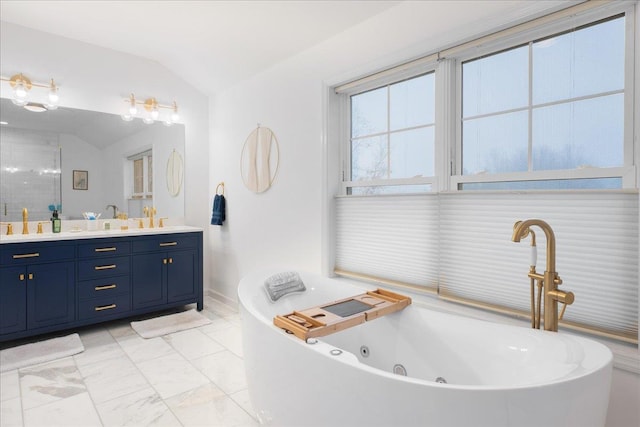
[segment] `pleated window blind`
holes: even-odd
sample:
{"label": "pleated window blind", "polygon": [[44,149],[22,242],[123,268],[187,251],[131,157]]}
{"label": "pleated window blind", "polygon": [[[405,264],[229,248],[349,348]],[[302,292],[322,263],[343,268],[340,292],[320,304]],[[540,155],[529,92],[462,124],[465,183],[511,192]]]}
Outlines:
{"label": "pleated window blind", "polygon": [[[530,301],[528,272],[529,264],[530,238],[514,244],[511,240],[514,221],[532,218],[541,218],[553,227],[556,236],[557,270],[564,282],[559,289],[575,292],[576,300],[567,310],[561,325],[615,337],[628,342],[638,342],[638,194],[630,192],[570,192],[486,193],[465,192],[409,196],[367,197],[340,197],[336,204],[336,273],[402,283],[436,290],[442,298],[504,312],[528,314]],[[546,263],[546,241],[543,231],[534,227],[538,248],[538,272],[544,272]]]}
{"label": "pleated window blind", "polygon": [[336,201],[336,269],[339,274],[357,276],[378,282],[422,287],[436,291],[438,278],[438,199],[436,194],[423,194],[412,196],[400,195],[372,197],[339,197]]}

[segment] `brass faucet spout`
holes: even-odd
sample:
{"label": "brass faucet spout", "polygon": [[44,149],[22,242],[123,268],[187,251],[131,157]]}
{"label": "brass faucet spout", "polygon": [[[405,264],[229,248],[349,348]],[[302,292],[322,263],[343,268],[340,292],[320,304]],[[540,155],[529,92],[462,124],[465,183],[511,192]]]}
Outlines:
{"label": "brass faucet spout", "polygon": [[514,224],[514,228],[512,236],[512,242],[518,242],[529,234],[531,226],[537,226],[543,230],[546,237],[547,259],[546,270],[550,272],[555,272],[555,236],[553,231],[549,224],[542,220],[538,219],[530,219],[523,221],[519,221]]}
{"label": "brass faucet spout", "polygon": [[29,234],[28,223],[28,212],[27,208],[23,208],[22,215],[23,225],[23,229],[22,234]]}

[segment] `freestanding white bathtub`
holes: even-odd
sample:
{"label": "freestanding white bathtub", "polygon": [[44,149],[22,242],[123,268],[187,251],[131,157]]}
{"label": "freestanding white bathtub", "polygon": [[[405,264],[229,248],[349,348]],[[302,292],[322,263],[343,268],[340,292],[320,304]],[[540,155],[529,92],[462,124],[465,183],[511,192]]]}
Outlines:
{"label": "freestanding white bathtub", "polygon": [[241,280],[238,291],[242,322],[244,354],[249,392],[253,407],[261,424],[276,426],[398,426],[563,426],[604,426],[609,396],[613,355],[608,348],[594,341],[570,335],[486,322],[420,308],[413,304],[403,310],[319,339],[305,342],[272,325],[274,316],[308,308],[364,293],[363,288],[339,280],[299,273],[307,288],[303,293],[288,295],[272,304],[262,286],[267,277],[282,270],[255,272]]}

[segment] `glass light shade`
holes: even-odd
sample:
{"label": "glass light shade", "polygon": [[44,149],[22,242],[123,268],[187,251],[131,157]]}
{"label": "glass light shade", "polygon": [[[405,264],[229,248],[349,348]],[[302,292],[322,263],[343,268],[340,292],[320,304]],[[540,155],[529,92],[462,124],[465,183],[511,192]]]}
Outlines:
{"label": "glass light shade", "polygon": [[59,101],[59,96],[57,90],[57,89],[54,85],[50,90],[48,95],[49,103],[52,104],[57,104]]}
{"label": "glass light shade", "polygon": [[157,108],[154,108],[151,112],[150,114],[152,119],[155,120],[157,120],[159,116],[159,112]]}
{"label": "glass light shade", "polygon": [[56,110],[58,107],[57,103],[49,103],[46,105],[47,109],[48,110]]}
{"label": "glass light shade", "polygon": [[136,115],[138,111],[136,105],[132,103],[129,108],[129,114],[133,116],[134,115]]}
{"label": "glass light shade", "polygon": [[126,121],[128,122],[133,120],[133,116],[129,114],[125,114],[121,115],[122,120]]}
{"label": "glass light shade", "polygon": [[173,111],[171,115],[171,121],[173,122],[177,122],[179,119],[179,115],[176,108],[176,110]]}
{"label": "glass light shade", "polygon": [[22,81],[18,81],[15,86],[13,90],[15,98],[22,99],[26,98],[27,92],[27,90]]}

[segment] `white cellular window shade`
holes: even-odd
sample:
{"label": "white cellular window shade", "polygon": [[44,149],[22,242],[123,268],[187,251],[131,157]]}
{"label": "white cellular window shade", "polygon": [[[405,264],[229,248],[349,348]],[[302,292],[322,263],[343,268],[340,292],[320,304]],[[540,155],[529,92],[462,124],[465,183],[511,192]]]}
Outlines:
{"label": "white cellular window shade", "polygon": [[433,193],[416,196],[342,197],[336,199],[336,259],[335,268],[339,274],[364,277],[378,282],[414,286],[435,290],[437,286],[438,258],[438,199]]}
{"label": "white cellular window shade", "polygon": [[[546,192],[528,193],[453,193],[376,197],[338,197],[336,203],[336,274],[384,283],[407,285],[437,292],[445,299],[527,317],[530,309],[529,271],[530,237],[514,244],[511,240],[514,221],[535,218],[543,219],[553,227],[556,239],[556,269],[563,281],[560,289],[574,292],[576,299],[567,309],[560,326],[582,330],[631,342],[638,342],[638,196],[632,192]],[[536,236],[538,252],[538,273],[546,270],[546,239],[542,230],[532,227]]]}
{"label": "white cellular window shade", "polygon": [[[515,244],[511,239],[514,221],[535,218],[543,219],[553,227],[556,239],[556,269],[564,283],[559,288],[566,291],[572,291],[576,296],[575,302],[568,306],[561,325],[608,333],[627,341],[636,342],[638,333],[638,198],[636,193],[610,192],[591,192],[567,193],[542,192],[523,194],[440,194],[440,275],[439,292],[441,297],[466,302],[477,302],[529,313],[530,299],[528,271],[531,238],[526,238]],[[537,272],[544,272],[546,264],[546,240],[543,231],[533,226],[538,252]]]}

